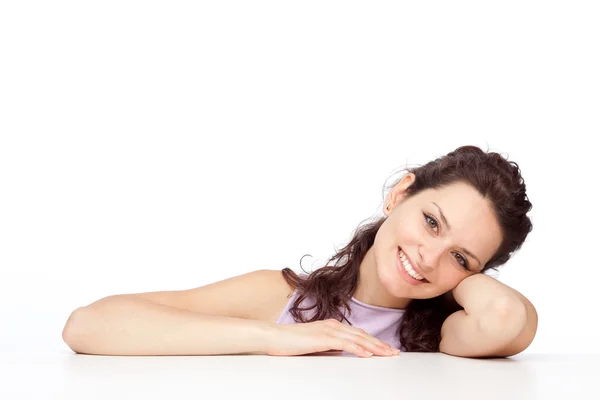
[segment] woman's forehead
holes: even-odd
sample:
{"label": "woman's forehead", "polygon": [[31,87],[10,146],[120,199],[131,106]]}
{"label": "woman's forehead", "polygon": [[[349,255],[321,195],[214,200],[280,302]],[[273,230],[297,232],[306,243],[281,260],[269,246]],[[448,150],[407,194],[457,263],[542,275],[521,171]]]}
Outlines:
{"label": "woman's forehead", "polygon": [[474,201],[480,201],[484,200],[480,193],[472,186],[466,183],[461,182],[457,182],[452,184],[436,188],[427,189],[421,192],[422,197],[429,199],[435,199],[448,202],[459,202],[467,200]]}
{"label": "woman's forehead", "polygon": [[452,237],[459,242],[467,244],[483,258],[490,257],[500,243],[502,234],[493,209],[491,203],[481,195],[478,191],[468,184],[459,183],[454,185],[427,191],[422,199],[424,203],[439,215],[441,211],[452,229]]}

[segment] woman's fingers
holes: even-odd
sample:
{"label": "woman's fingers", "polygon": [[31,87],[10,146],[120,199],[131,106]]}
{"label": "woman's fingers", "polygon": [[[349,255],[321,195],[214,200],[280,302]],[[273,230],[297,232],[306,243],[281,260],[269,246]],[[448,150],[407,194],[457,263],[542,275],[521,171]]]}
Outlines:
{"label": "woman's fingers", "polygon": [[378,344],[360,335],[353,335],[352,341],[357,344],[365,350],[375,355],[382,356],[391,356],[395,355],[390,348],[385,347]]}
{"label": "woman's fingers", "polygon": [[364,337],[364,338],[373,342],[377,345],[385,349],[391,350],[394,353],[396,353],[396,349],[392,346],[389,344],[382,341],[377,338],[370,335],[365,331],[363,329],[357,328],[352,328],[356,330],[355,334]]}
{"label": "woman's fingers", "polygon": [[330,326],[341,331],[354,336],[358,336],[358,338],[344,336],[344,338],[352,340],[373,353],[379,355],[398,355],[399,350],[388,344],[368,334],[365,330],[346,325],[334,319],[327,320]]}
{"label": "woman's fingers", "polygon": [[396,355],[386,348],[363,336],[354,334],[350,332],[342,330],[338,330],[330,334],[333,338],[333,343],[331,343],[332,348],[346,351],[362,357],[370,357],[371,355],[384,356]]}

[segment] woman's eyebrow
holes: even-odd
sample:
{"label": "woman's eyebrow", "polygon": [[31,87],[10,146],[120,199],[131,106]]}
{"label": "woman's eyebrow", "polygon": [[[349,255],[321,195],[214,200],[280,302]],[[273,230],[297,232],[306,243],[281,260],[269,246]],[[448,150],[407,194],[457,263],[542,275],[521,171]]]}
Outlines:
{"label": "woman's eyebrow", "polygon": [[[433,204],[437,207],[442,220],[448,231],[452,231],[450,225],[443,212],[440,206],[436,203],[432,201],[432,205]],[[462,248],[458,248],[474,259],[481,265],[481,261],[472,253],[466,249],[461,247]]]}

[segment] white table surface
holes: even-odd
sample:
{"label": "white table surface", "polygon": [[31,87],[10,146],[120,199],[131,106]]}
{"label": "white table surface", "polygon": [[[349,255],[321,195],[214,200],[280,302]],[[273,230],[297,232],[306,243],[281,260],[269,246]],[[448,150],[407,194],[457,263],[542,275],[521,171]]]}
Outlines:
{"label": "white table surface", "polygon": [[507,399],[599,399],[600,355],[574,355],[524,354],[505,359],[471,359],[450,356],[442,353],[404,353],[392,358],[377,357],[362,359],[346,353],[284,357],[249,355],[211,356],[101,356],[76,354],[66,350],[52,353],[24,353],[16,351],[2,354],[0,358],[0,399],[181,399],[185,398],[206,399],[236,398],[287,399]]}

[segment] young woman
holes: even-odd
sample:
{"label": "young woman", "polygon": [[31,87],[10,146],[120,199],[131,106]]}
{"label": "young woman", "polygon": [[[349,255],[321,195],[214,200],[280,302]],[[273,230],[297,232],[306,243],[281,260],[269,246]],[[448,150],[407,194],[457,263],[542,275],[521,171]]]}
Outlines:
{"label": "young woman", "polygon": [[77,353],[113,355],[173,355],[246,354],[297,355],[331,351],[344,351],[363,357],[396,355],[400,352],[441,352],[462,357],[504,357],[520,353],[533,341],[537,327],[537,313],[531,302],[520,293],[483,273],[504,264],[521,246],[533,227],[527,213],[531,208],[518,165],[493,152],[485,152],[475,146],[464,146],[420,167],[411,169],[392,186],[383,206],[384,217],[360,227],[348,245],[332,257],[325,266],[309,274],[295,274],[291,269],[255,271],[194,289],[108,296],[73,312],[63,329],[63,339]]}

